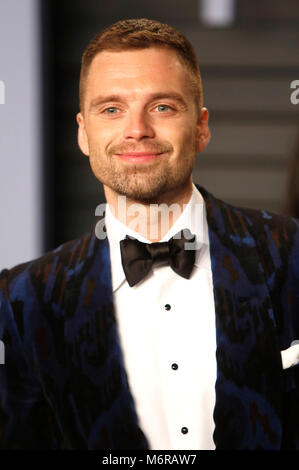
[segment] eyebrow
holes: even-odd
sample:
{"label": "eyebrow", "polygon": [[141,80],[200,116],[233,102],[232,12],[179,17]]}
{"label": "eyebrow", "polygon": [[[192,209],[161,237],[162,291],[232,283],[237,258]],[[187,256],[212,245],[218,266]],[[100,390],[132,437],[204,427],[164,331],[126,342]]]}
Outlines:
{"label": "eyebrow", "polygon": [[[148,100],[153,101],[163,99],[171,99],[177,101],[182,107],[187,108],[187,103],[179,93],[173,92],[161,92],[159,93],[154,93],[149,95]],[[105,95],[99,95],[90,102],[89,111],[102,104],[109,102],[123,102],[126,100],[120,95],[115,94],[111,95],[103,96]]]}

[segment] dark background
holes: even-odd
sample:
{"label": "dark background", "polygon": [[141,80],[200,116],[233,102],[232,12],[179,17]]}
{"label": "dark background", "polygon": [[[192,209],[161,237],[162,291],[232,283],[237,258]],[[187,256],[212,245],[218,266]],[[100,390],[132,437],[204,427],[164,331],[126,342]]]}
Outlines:
{"label": "dark background", "polygon": [[234,23],[229,27],[212,27],[205,25],[199,13],[199,0],[164,0],[153,2],[141,2],[137,0],[116,1],[84,0],[41,0],[42,8],[43,50],[43,83],[44,149],[45,169],[44,182],[45,212],[44,243],[46,251],[82,234],[95,223],[95,207],[105,200],[102,185],[92,174],[87,157],[81,154],[77,144],[77,126],[75,117],[79,109],[78,98],[78,88],[81,56],[90,39],[101,29],[121,19],[146,17],[166,22],[180,29],[192,41],[198,56],[202,72],[205,106],[209,108],[212,137],[210,144],[198,157],[194,173],[194,182],[199,183],[215,195],[233,204],[279,212],[283,212],[283,203],[287,186],[288,165],[299,127],[298,107],[290,103],[290,82],[299,78],[299,2],[295,0],[235,0],[236,7]]}

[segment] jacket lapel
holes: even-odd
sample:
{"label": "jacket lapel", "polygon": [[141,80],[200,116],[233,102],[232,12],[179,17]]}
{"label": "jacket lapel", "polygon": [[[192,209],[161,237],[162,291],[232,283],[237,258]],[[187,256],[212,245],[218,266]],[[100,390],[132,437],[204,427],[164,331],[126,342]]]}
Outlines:
{"label": "jacket lapel", "polygon": [[280,349],[276,332],[273,311],[255,241],[250,232],[250,221],[238,210],[214,198],[202,188],[198,187],[205,200],[208,220],[216,318],[217,356],[216,404],[214,412],[215,428],[214,438],[217,449],[280,449],[282,431],[281,419],[282,382]]}
{"label": "jacket lapel", "polygon": [[138,449],[147,448],[147,441],[139,427],[132,397],[129,388],[120,347],[114,312],[112,287],[110,269],[110,260],[108,240],[98,240],[94,232],[90,232],[89,236],[77,247],[69,274],[68,286],[67,290],[65,328],[65,352],[68,369],[69,391],[68,399],[74,424],[74,433],[71,439],[76,448],[101,449],[120,449],[131,448]]}

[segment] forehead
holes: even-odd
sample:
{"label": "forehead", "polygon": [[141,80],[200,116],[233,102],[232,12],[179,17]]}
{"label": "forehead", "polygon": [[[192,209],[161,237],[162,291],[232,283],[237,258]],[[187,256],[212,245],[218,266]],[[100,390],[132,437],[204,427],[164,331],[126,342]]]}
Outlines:
{"label": "forehead", "polygon": [[95,93],[109,91],[109,94],[123,90],[148,91],[162,91],[167,90],[177,91],[186,94],[189,89],[186,82],[188,79],[188,73],[185,66],[176,52],[168,48],[154,48],[118,51],[103,51],[97,54],[91,63],[87,79],[86,88],[86,93],[91,99]]}

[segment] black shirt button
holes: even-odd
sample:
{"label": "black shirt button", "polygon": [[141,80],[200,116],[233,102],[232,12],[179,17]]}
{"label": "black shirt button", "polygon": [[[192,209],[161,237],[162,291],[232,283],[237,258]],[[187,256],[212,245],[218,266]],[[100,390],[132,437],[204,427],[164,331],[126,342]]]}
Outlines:
{"label": "black shirt button", "polygon": [[188,428],[186,427],[182,427],[181,431],[183,435],[184,434],[187,434],[188,432]]}
{"label": "black shirt button", "polygon": [[167,304],[164,306],[165,310],[170,310],[171,308],[172,307],[168,304]]}
{"label": "black shirt button", "polygon": [[175,363],[174,362],[171,366],[173,370],[177,370],[178,369],[178,365]]}

